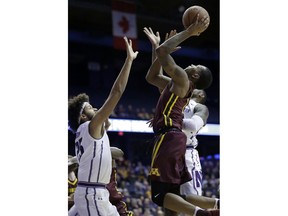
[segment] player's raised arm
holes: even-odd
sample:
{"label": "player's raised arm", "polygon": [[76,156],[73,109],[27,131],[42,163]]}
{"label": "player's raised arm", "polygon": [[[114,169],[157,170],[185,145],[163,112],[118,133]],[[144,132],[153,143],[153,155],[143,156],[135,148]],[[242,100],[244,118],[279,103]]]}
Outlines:
{"label": "player's raised arm", "polygon": [[[151,27],[148,28],[144,27],[144,32],[148,38],[151,43],[152,47],[152,63],[145,77],[147,82],[157,87],[161,93],[162,91],[165,87],[171,80],[171,78],[167,76],[166,77],[163,73],[162,67],[158,59],[157,60],[156,50],[159,46],[160,40],[160,35],[157,31],[155,35]],[[165,40],[175,35],[176,34],[176,30],[171,30],[170,33],[166,33]],[[175,51],[180,48],[181,47],[176,47]]]}
{"label": "player's raised arm", "polygon": [[[113,111],[121,97],[126,87],[128,80],[131,68],[133,61],[137,56],[138,55],[138,51],[133,52],[132,45],[132,41],[130,40],[128,41],[127,37],[124,37],[125,44],[126,46],[127,56],[124,64],[120,72],[113,85],[109,95],[102,107],[98,110],[92,119],[90,123],[90,133],[92,133],[93,129],[97,128],[102,129],[103,124],[104,122],[109,116]],[[97,134],[97,132],[96,131],[95,137],[99,137],[99,129]]]}
{"label": "player's raised arm", "polygon": [[146,78],[145,76],[147,82],[157,87],[159,90],[161,92],[169,81],[170,81],[170,78],[166,76],[163,75],[163,73],[161,65],[156,55],[156,49],[159,45],[160,41],[160,35],[157,31],[155,35],[153,31],[149,26],[149,29],[145,27],[144,26],[144,30],[143,30],[146,35],[151,43],[152,47],[152,62],[150,67],[148,71],[147,70]]}

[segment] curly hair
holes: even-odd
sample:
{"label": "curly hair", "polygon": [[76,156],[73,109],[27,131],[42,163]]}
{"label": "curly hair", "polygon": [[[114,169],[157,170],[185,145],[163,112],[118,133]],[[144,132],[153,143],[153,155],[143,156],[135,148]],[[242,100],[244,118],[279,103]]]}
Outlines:
{"label": "curly hair", "polygon": [[73,97],[68,100],[68,119],[70,128],[75,132],[79,126],[78,120],[79,120],[80,111],[84,102],[89,102],[89,97],[86,93],[82,93],[75,96]]}
{"label": "curly hair", "polygon": [[200,74],[200,77],[195,84],[197,89],[207,89],[211,84],[213,79],[211,71],[206,67],[204,68]]}

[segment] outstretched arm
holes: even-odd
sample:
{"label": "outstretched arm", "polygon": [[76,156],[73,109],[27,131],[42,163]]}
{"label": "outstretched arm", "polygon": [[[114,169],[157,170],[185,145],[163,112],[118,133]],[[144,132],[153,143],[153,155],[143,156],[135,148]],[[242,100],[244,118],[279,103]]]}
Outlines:
{"label": "outstretched arm", "polygon": [[158,31],[157,31],[155,35],[151,27],[147,28],[148,27],[144,27],[143,31],[146,35],[151,43],[152,47],[152,62],[156,59],[157,55],[156,57],[156,51],[155,51],[158,46],[159,46],[161,38],[160,39],[160,35]]}
{"label": "outstretched arm", "polygon": [[[148,38],[151,43],[152,47],[152,63],[146,75],[146,81],[151,84],[159,88],[160,93],[170,81],[172,79],[169,77],[164,75],[163,72],[161,65],[156,55],[156,48],[158,48],[160,41],[160,35],[158,31],[157,31],[155,35],[153,31],[149,26],[149,29],[145,27],[144,28],[144,32]],[[176,30],[171,30],[170,33],[166,33],[165,40],[166,40],[176,34]],[[174,51],[175,51],[181,47],[177,47]]]}
{"label": "outstretched arm", "polygon": [[102,107],[98,110],[92,119],[89,126],[89,131],[91,135],[95,138],[99,138],[102,137],[102,130],[104,121],[107,119],[112,112],[116,106],[122,95],[126,87],[128,80],[133,60],[137,57],[138,53],[138,51],[134,52],[132,48],[132,41],[130,40],[128,41],[127,37],[124,37],[125,44],[126,46],[127,56],[124,64],[120,72],[113,85],[109,95]]}
{"label": "outstretched arm", "polygon": [[148,71],[147,70],[146,78],[145,76],[147,82],[159,88],[160,93],[165,87],[170,80],[170,78],[166,76],[163,75],[163,73],[162,68],[160,63],[157,59],[156,53],[156,49],[159,45],[160,41],[160,35],[158,31],[157,31],[155,35],[153,31],[149,26],[149,29],[145,27],[144,26],[144,30],[143,30],[146,35],[151,43],[152,47],[152,63]]}

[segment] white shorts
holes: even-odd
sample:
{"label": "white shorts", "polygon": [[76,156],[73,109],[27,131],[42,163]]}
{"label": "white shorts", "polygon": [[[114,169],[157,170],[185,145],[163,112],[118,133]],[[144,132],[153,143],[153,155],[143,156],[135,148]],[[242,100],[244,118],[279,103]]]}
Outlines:
{"label": "white shorts", "polygon": [[74,202],[78,212],[80,216],[87,216],[91,215],[96,216],[100,215],[111,216],[119,216],[119,214],[116,207],[110,203],[109,198],[109,192],[106,188],[90,187],[83,187],[77,186],[74,196]]}
{"label": "white shorts", "polygon": [[188,148],[190,149],[186,149],[185,158],[187,168],[190,174],[191,174],[192,180],[181,185],[180,188],[180,193],[184,195],[194,194],[198,195],[202,195],[202,169],[198,152],[197,150],[193,148]]}
{"label": "white shorts", "polygon": [[79,215],[75,206],[74,204],[69,210],[68,212],[68,216],[79,216]]}

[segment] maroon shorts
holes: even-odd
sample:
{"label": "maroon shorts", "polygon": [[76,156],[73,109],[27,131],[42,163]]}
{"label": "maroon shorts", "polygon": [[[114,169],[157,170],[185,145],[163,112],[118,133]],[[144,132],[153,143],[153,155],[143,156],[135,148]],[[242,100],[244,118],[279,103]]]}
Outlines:
{"label": "maroon shorts", "polygon": [[191,176],[187,169],[185,161],[186,141],[186,135],[181,131],[172,130],[162,134],[158,135],[154,145],[152,156],[151,171],[150,169],[149,177],[151,181],[155,181],[167,183],[178,184],[182,184],[191,180]]}

